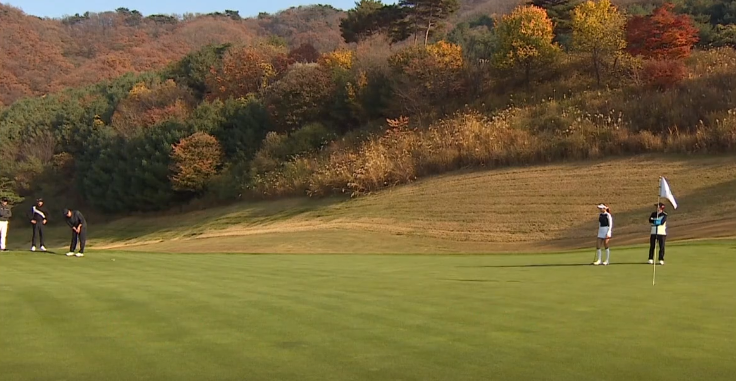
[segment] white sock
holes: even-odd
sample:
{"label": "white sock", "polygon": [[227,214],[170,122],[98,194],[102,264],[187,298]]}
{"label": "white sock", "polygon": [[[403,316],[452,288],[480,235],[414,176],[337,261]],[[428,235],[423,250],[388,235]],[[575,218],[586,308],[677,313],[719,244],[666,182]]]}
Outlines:
{"label": "white sock", "polygon": [[601,249],[597,249],[597,261],[600,261],[601,259],[601,254],[602,256]]}
{"label": "white sock", "polygon": [[608,247],[606,250],[606,261],[604,262],[609,262],[610,256],[610,250]]}

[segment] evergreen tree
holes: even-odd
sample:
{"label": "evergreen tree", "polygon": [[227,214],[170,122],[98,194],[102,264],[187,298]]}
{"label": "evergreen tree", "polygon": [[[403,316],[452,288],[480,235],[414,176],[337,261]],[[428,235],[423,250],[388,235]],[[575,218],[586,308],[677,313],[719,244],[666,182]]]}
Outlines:
{"label": "evergreen tree", "polygon": [[530,0],[528,4],[536,6],[545,10],[552,21],[554,26],[553,32],[555,36],[554,41],[563,45],[566,46],[568,45],[572,35],[572,10],[584,1],[582,0]]}

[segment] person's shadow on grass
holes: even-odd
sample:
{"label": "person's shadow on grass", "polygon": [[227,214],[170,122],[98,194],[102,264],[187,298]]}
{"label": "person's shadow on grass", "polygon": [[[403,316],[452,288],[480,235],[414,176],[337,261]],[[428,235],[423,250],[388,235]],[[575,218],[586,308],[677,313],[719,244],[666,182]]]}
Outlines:
{"label": "person's shadow on grass", "polygon": [[55,255],[62,255],[62,253],[58,253],[50,250],[42,251],[16,250],[8,250],[3,253],[14,254],[30,254],[34,255],[34,254]]}
{"label": "person's shadow on grass", "polygon": [[[556,263],[552,264],[537,264],[515,265],[488,265],[466,266],[456,266],[462,268],[525,268],[548,267],[566,267],[589,266],[594,266],[590,263]],[[645,262],[619,262],[617,263],[611,263],[606,266],[631,265],[645,265],[649,263]],[[606,267],[601,265],[597,267]]]}

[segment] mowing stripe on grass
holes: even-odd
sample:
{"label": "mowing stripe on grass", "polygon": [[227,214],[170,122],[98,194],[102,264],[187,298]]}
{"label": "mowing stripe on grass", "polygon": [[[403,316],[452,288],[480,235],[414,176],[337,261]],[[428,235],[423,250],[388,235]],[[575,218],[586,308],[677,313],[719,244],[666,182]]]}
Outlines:
{"label": "mowing stripe on grass", "polygon": [[477,380],[482,379],[589,380],[727,380],[736,369],[733,291],[736,281],[726,269],[736,265],[732,242],[672,246],[668,254],[668,264],[658,271],[658,285],[651,287],[651,266],[645,265],[646,249],[614,249],[612,266],[588,267],[589,252],[549,255],[441,256],[316,256],[178,255],[116,253],[92,253],[82,259],[24,253],[0,255],[0,365],[3,380],[205,380]]}

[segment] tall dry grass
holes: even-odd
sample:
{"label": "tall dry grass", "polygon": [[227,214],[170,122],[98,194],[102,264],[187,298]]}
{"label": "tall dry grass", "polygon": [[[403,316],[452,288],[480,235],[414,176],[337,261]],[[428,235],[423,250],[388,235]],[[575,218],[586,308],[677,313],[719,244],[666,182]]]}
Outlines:
{"label": "tall dry grass", "polygon": [[[545,84],[533,98],[538,100],[522,102],[489,115],[475,110],[485,107],[468,107],[451,116],[426,126],[404,117],[388,121],[382,131],[355,139],[338,140],[316,153],[296,157],[257,177],[250,186],[254,193],[263,196],[311,195],[320,196],[338,193],[358,195],[414,181],[418,178],[464,168],[484,167],[489,168],[648,153],[679,153],[690,154],[736,152],[736,95],[732,90],[736,85],[736,52],[732,48],[696,53],[688,63],[690,77],[676,88],[668,91],[654,91],[635,84],[618,88],[590,89],[577,92],[565,91],[559,97],[551,90],[554,84]],[[578,86],[559,79],[561,88],[572,89]],[[570,78],[579,78],[578,74],[572,73]],[[541,99],[540,93],[551,94]]]}
{"label": "tall dry grass", "polygon": [[321,196],[337,193],[347,193],[354,196],[413,181],[422,177],[464,168],[482,167],[486,168],[543,163],[565,160],[577,160],[645,153],[713,153],[733,151],[736,147],[736,111],[729,112],[727,117],[710,126],[702,124],[690,131],[675,130],[665,133],[653,133],[649,131],[634,131],[623,122],[623,115],[590,115],[576,109],[559,110],[561,120],[557,129],[536,129],[517,126],[519,122],[530,123],[528,109],[508,109],[491,118],[474,111],[466,111],[425,128],[414,127],[407,118],[389,121],[389,128],[381,135],[376,136],[354,147],[333,147],[319,155],[295,158],[260,179],[254,189],[259,195],[270,196],[300,195]]}

